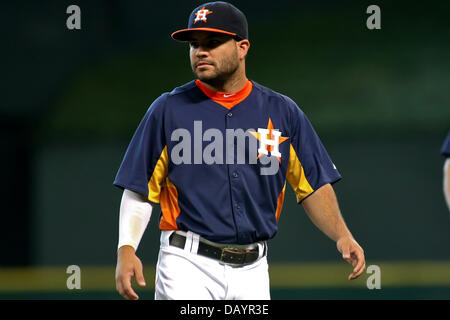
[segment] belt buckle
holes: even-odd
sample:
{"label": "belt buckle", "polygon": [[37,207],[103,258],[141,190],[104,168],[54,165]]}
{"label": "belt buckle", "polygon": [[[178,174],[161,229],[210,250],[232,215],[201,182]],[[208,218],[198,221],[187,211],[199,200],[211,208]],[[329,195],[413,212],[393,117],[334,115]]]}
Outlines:
{"label": "belt buckle", "polygon": [[[243,264],[247,251],[241,251],[234,248],[228,247],[226,247],[222,249],[221,255],[219,259],[219,261],[225,264]],[[228,258],[228,259],[232,261],[227,261],[224,259]]]}

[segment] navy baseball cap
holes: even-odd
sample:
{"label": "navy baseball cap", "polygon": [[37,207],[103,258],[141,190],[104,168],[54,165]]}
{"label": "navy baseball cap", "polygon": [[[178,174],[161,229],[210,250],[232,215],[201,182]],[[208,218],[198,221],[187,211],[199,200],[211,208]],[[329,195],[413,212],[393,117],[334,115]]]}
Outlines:
{"label": "navy baseball cap", "polygon": [[229,3],[220,1],[203,4],[194,9],[190,15],[187,29],[182,29],[174,32],[171,36],[174,40],[185,42],[190,40],[190,34],[194,31],[208,31],[231,35],[237,40],[248,39],[248,24],[245,15],[236,7]]}

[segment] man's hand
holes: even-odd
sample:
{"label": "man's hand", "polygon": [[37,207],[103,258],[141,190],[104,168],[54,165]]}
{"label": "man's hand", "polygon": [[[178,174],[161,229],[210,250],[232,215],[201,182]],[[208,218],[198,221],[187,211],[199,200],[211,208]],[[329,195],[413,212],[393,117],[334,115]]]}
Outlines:
{"label": "man's hand", "polygon": [[133,247],[126,245],[120,247],[118,253],[118,259],[116,269],[116,288],[119,293],[125,298],[129,300],[136,300],[140,298],[131,287],[131,278],[134,276],[137,282],[140,286],[145,286],[145,280],[143,274],[143,268],[142,263],[139,258],[135,255],[135,251]]}
{"label": "man's hand", "polygon": [[355,240],[351,237],[342,237],[336,243],[338,251],[342,254],[342,257],[354,267],[353,272],[349,275],[348,280],[356,279],[365,269],[365,259],[363,250]]}
{"label": "man's hand", "polygon": [[319,189],[303,201],[303,205],[308,215],[314,224],[337,244],[337,248],[342,255],[342,257],[354,267],[353,273],[349,275],[348,280],[355,279],[365,270],[365,264],[364,251],[354,239],[347,227],[343,219],[339,209],[337,199],[331,184],[326,184]]}

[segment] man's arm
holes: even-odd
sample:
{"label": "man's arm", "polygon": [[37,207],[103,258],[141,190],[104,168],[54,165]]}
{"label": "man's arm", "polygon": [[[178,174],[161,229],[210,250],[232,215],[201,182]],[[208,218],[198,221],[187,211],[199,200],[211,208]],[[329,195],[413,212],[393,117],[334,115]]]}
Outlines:
{"label": "man's arm", "polygon": [[447,157],[447,158],[444,165],[443,172],[443,186],[444,196],[446,200],[447,205],[450,211],[450,157]]}
{"label": "man's arm", "polygon": [[121,295],[127,299],[132,300],[140,299],[131,286],[131,278],[134,276],[140,286],[146,286],[143,274],[143,267],[140,259],[136,256],[135,252],[151,217],[152,206],[144,196],[129,190],[125,189],[122,197],[120,209],[119,232],[119,240],[117,257],[116,276],[116,288]]}
{"label": "man's arm", "polygon": [[357,278],[365,269],[365,262],[364,251],[355,240],[348,229],[340,212],[335,192],[330,184],[326,184],[317,190],[303,201],[303,205],[309,217],[316,226],[337,244],[337,248],[342,255],[342,257],[354,267],[353,273],[349,275],[349,280]]}

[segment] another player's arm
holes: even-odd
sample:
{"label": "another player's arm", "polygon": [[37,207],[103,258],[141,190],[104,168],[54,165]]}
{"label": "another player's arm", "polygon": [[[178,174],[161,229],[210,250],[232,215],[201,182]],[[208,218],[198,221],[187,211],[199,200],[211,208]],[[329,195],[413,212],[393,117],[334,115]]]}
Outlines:
{"label": "another player's arm", "polygon": [[135,276],[137,283],[141,286],[146,286],[143,274],[143,268],[142,263],[135,253],[140,241],[149,221],[151,215],[152,207],[151,203],[143,196],[130,190],[125,189],[122,197],[120,209],[119,234],[119,240],[117,257],[116,276],[116,290],[125,298],[131,300],[136,300],[140,298],[131,287],[131,278]]}
{"label": "another player's arm", "polygon": [[340,211],[335,193],[331,185],[327,184],[317,190],[302,202],[303,206],[309,217],[316,226],[330,238],[336,242],[337,248],[342,255],[342,257],[354,267],[353,272],[348,278],[349,280],[357,278],[365,269],[365,259],[363,250],[353,237],[346,225]]}
{"label": "another player's arm", "polygon": [[447,158],[444,164],[443,171],[443,188],[444,196],[446,200],[447,205],[450,211],[450,157],[447,157]]}

